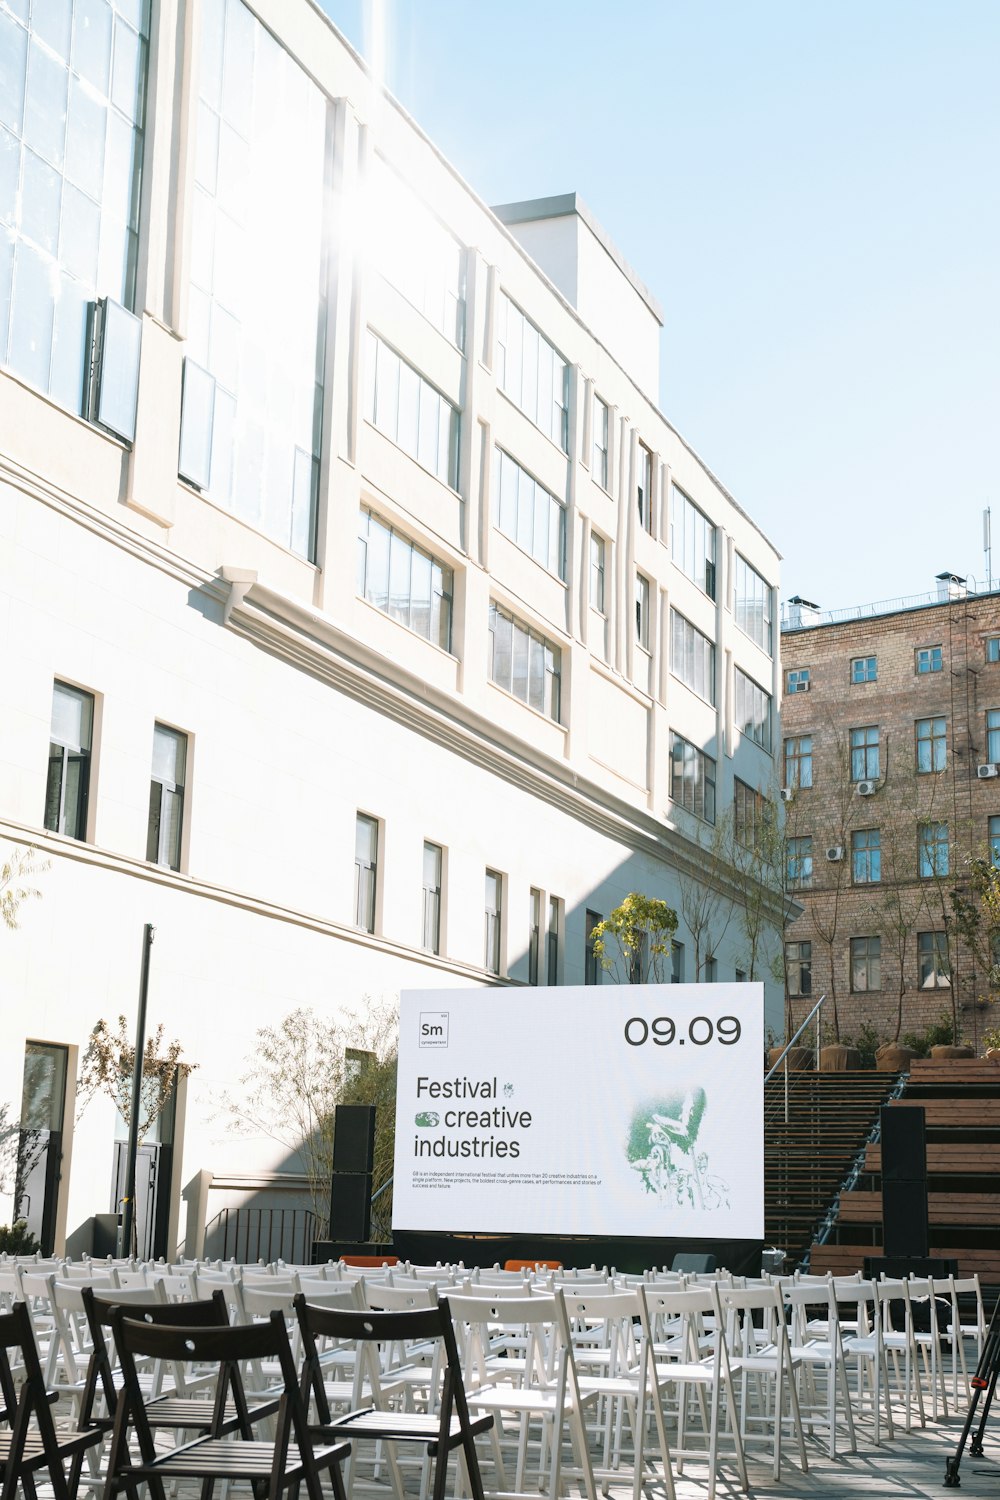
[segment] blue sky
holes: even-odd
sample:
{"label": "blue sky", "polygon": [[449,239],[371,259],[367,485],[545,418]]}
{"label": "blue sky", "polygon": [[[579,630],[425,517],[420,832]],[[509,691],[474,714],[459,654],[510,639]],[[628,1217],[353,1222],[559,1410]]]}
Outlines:
{"label": "blue sky", "polygon": [[[828,608],[925,592],[945,567],[986,583],[981,511],[993,503],[995,583],[1000,577],[1000,498],[995,437],[1000,399],[1000,3],[994,0],[629,0],[613,8],[583,0],[506,0],[501,7],[470,0],[388,0],[388,86],[478,193],[490,203],[577,190],[664,307],[661,408],[783,552],[782,598],[798,592]],[[333,20],[362,52],[366,45],[365,0],[322,0]]]}

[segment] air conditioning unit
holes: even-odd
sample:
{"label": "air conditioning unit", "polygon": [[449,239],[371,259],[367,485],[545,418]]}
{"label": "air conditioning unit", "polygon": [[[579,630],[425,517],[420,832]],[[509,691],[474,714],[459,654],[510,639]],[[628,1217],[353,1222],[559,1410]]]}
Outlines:
{"label": "air conditioning unit", "polygon": [[789,787],[782,787],[779,794],[782,802],[788,803],[793,800],[793,788]]}
{"label": "air conditioning unit", "polygon": [[832,846],[827,848],[826,853],[826,859],[830,862],[838,862],[842,860],[844,855],[844,851],[843,846]]}
{"label": "air conditioning unit", "polygon": [[857,794],[861,796],[871,796],[875,794],[878,788],[878,782],[871,780],[862,780],[857,783],[856,788]]}
{"label": "air conditioning unit", "polygon": [[990,763],[985,763],[977,766],[977,770],[976,774],[979,779],[989,779],[997,777],[1000,770],[996,764]]}

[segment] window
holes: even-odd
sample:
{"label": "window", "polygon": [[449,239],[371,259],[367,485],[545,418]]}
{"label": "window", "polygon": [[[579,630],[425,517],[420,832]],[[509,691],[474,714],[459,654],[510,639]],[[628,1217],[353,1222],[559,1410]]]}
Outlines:
{"label": "window", "polygon": [[736,725],[739,731],[770,754],[772,744],[771,717],[771,696],[738,668],[734,668]]}
{"label": "window", "polygon": [[881,938],[877,936],[850,938],[850,989],[854,992],[881,990]]}
{"label": "window", "polygon": [[811,959],[811,941],[785,943],[785,958],[788,993],[790,997],[810,997],[812,992]]}
{"label": "window", "polygon": [[595,481],[605,490],[609,490],[609,435],[610,429],[608,405],[595,394],[593,400],[593,442],[592,475]]}
{"label": "window", "polygon": [[947,934],[943,932],[924,932],[917,934],[918,958],[918,984],[921,989],[942,988],[951,987],[951,975]]}
{"label": "window", "polygon": [[560,653],[558,648],[491,601],[489,612],[490,655],[489,664],[490,680],[537,711],[558,722],[560,711]]}
{"label": "window", "polygon": [[80,840],[86,839],[94,706],[94,696],[57,681],[54,685],[45,801],[44,824],[46,829]]}
{"label": "window", "polygon": [[600,914],[588,909],[586,913],[585,924],[585,970],[584,981],[586,985],[599,985],[602,979],[603,967],[594,947],[594,930],[603,920]]}
{"label": "window", "polygon": [[947,721],[945,715],[916,721],[916,771],[922,774],[946,770],[947,752]]}
{"label": "window", "polygon": [[949,841],[948,824],[944,822],[933,822],[920,825],[918,829],[918,855],[919,873],[921,878],[931,878],[939,876],[947,876],[949,872]]}
{"label": "window", "polygon": [[671,768],[670,796],[673,801],[713,825],[716,818],[716,761],[671,730],[670,742]]}
{"label": "window", "polygon": [[489,971],[499,975],[501,971],[501,937],[502,915],[503,876],[497,872],[487,869],[485,875],[485,933],[484,966]]}
{"label": "window", "polygon": [[851,660],[851,681],[854,685],[877,680],[877,656],[869,656]]}
{"label": "window", "polygon": [[365,932],[375,933],[378,838],[378,821],[374,818],[358,812],[356,820],[356,839],[354,897],[354,925]]}
{"label": "window", "polygon": [[555,986],[558,982],[559,976],[561,914],[561,900],[550,896],[548,904],[548,922],[546,934],[546,980],[548,985]]}
{"label": "window", "polygon": [[409,629],[446,651],[451,649],[453,571],[366,508],[360,511],[358,547],[358,594]]}
{"label": "window", "polygon": [[985,717],[986,733],[986,761],[995,764],[1000,763],[1000,709],[987,710]]}
{"label": "window", "polygon": [[422,894],[422,948],[435,955],[440,953],[443,852],[441,846],[425,841],[423,845]]}
{"label": "window", "polygon": [[988,837],[991,860],[995,867],[1000,868],[1000,816],[993,815],[988,818]]}
{"label": "window", "polygon": [[143,17],[149,8],[122,0],[95,6],[84,0],[41,1],[32,7],[20,2],[0,8],[0,125],[0,296],[0,363],[77,415],[82,410],[88,304],[105,295],[130,308],[134,302],[148,27]]}
{"label": "window", "polygon": [[985,642],[985,659],[987,663],[1000,662],[1000,635],[987,638]]}
{"label": "window", "polygon": [[718,964],[716,958],[710,954],[704,959],[703,972],[703,982],[708,983],[716,983],[718,975]]}
{"label": "window", "polygon": [[149,807],[146,860],[175,870],[180,869],[184,798],[187,752],[187,735],[157,723],[154,728],[153,760]]}
{"label": "window", "polygon": [[788,839],[786,848],[787,858],[787,880],[790,888],[807,888],[811,886],[813,869],[812,836],[802,836]]}
{"label": "window", "polygon": [[497,306],[498,340],[497,380],[501,389],[563,452],[568,452],[568,408],[569,370],[567,364],[548,341],[502,291]]}
{"label": "window", "polygon": [[917,674],[926,674],[943,670],[942,648],[939,644],[931,647],[917,649],[915,655],[915,669]]}
{"label": "window", "polygon": [[793,789],[810,788],[813,783],[812,777],[813,771],[812,765],[813,743],[811,735],[788,738],[784,743],[784,781],[786,786]]}
{"label": "window", "polygon": [[592,531],[590,539],[590,587],[589,598],[591,607],[603,614],[606,614],[605,601],[605,568],[606,546],[604,538]]}
{"label": "window", "polygon": [[190,285],[188,289],[187,355],[213,378],[214,402],[205,419],[211,426],[208,492],[213,499],[302,556],[313,556],[324,390],[328,106],[326,96],[240,0],[209,0],[202,6],[198,113],[192,146],[195,182],[191,204]]}
{"label": "window", "polygon": [[754,848],[763,835],[767,819],[773,815],[770,806],[763,794],[736,777],[734,781],[734,835],[745,848]]}
{"label": "window", "polygon": [[639,523],[646,532],[651,533],[653,529],[652,506],[652,453],[640,442],[637,451],[637,490],[636,495]]}
{"label": "window", "polygon": [[786,675],[786,690],[788,694],[808,691],[810,684],[810,668],[802,668],[788,671]]}
{"label": "window", "polygon": [[716,701],[715,668],[715,645],[683,616],[671,609],[671,672],[707,702],[714,706]]}
{"label": "window", "polygon": [[464,348],[465,322],[465,250],[431,211],[376,154],[370,159],[370,190],[367,200],[372,221],[365,245],[376,269],[442,333],[460,349]]}
{"label": "window", "polygon": [[850,778],[852,782],[869,779],[874,780],[879,777],[879,726],[866,726],[861,728],[857,728],[849,730],[850,758]]}
{"label": "window", "polygon": [[736,983],[743,983],[747,981],[747,971],[737,967],[734,971],[734,978]]}
{"label": "window", "polygon": [[648,578],[637,572],[635,590],[636,641],[644,650],[649,651],[650,647],[650,584]]}
{"label": "window", "polygon": [[367,334],[365,416],[382,433],[454,491],[458,489],[458,412],[444,396],[384,342],[369,330]]}
{"label": "window", "polygon": [[733,608],[735,621],[738,627],[770,656],[772,652],[772,590],[763,577],[737,552],[734,563]]}
{"label": "window", "polygon": [[670,953],[671,961],[670,983],[675,984],[684,983],[684,944],[672,940]]}
{"label": "window", "polygon": [[344,1051],[344,1068],[343,1075],[345,1084],[349,1085],[357,1081],[367,1069],[375,1064],[377,1060],[377,1054],[372,1050],[347,1047]]}
{"label": "window", "polygon": [[528,955],[528,981],[532,986],[539,983],[541,943],[542,891],[532,887],[529,894],[529,932]]}
{"label": "window", "polygon": [[497,447],[494,452],[493,519],[496,527],[549,571],[565,580],[565,509],[562,503],[505,452]]}
{"label": "window", "polygon": [[879,883],[881,879],[881,863],[880,830],[876,829],[853,830],[851,838],[852,881],[857,884]]}
{"label": "window", "polygon": [[716,598],[716,528],[681,490],[672,485],[671,502],[671,556],[674,563],[712,599]]}

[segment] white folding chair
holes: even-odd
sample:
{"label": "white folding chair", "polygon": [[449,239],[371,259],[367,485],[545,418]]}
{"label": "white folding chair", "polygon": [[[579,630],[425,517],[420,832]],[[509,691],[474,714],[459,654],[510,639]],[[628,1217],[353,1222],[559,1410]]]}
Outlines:
{"label": "white folding chair", "polygon": [[[725,1324],[731,1369],[739,1384],[739,1426],[745,1447],[759,1437],[772,1446],[774,1480],[781,1480],[782,1430],[787,1423],[798,1446],[799,1462],[803,1474],[808,1471],[808,1461],[795,1381],[802,1361],[792,1357],[780,1288],[772,1286],[752,1288],[720,1287],[719,1298]],[[785,1398],[789,1407],[785,1416]]]}

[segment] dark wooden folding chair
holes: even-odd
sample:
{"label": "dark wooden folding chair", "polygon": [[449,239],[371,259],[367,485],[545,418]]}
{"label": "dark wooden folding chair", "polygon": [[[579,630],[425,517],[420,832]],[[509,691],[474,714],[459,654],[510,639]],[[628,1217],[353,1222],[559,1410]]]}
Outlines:
{"label": "dark wooden folding chair", "polygon": [[[310,1500],[322,1500],[321,1474],[329,1470],[336,1500],[345,1500],[340,1464],[350,1451],[350,1443],[323,1439],[318,1445],[311,1432],[282,1313],[274,1311],[267,1321],[242,1327],[167,1326],[134,1320],[128,1307],[113,1310],[112,1327],[120,1361],[123,1386],[116,1413],[105,1500],[124,1490],[133,1495],[138,1484],[147,1483],[154,1500],[165,1500],[165,1484],[181,1479],[202,1479],[202,1496],[208,1496],[215,1481],[248,1481],[258,1495],[277,1500],[284,1490],[304,1484]],[[135,1363],[139,1356],[179,1363],[218,1366],[210,1433],[164,1453],[157,1453],[150,1413],[156,1403],[145,1404]],[[246,1361],[277,1360],[282,1380],[273,1441],[257,1441],[249,1435],[249,1417],[239,1367]],[[238,1432],[233,1432],[228,1412],[233,1401],[242,1413]],[[131,1420],[138,1449],[138,1462],[130,1455],[127,1428]]]}
{"label": "dark wooden folding chair", "polygon": [[[473,1500],[485,1500],[474,1437],[492,1428],[493,1414],[470,1417],[453,1325],[447,1303],[439,1299],[437,1306],[396,1312],[346,1311],[309,1304],[301,1294],[294,1299],[303,1341],[303,1394],[315,1400],[319,1421],[318,1431],[325,1439],[340,1436],[393,1442],[420,1442],[436,1460],[432,1500],[444,1500],[449,1453],[461,1448]],[[366,1376],[373,1393],[379,1389],[378,1346],[439,1342],[443,1349],[440,1398],[435,1412],[433,1390],[427,1412],[403,1411],[373,1405],[357,1409],[340,1417],[331,1414],[324,1388],[321,1357],[317,1347],[317,1338],[355,1341],[358,1349],[358,1390]],[[384,1376],[387,1385],[393,1383],[391,1371]],[[428,1369],[428,1385],[433,1381]]]}
{"label": "dark wooden folding chair", "polygon": [[[81,1427],[94,1426],[112,1432],[124,1390],[120,1371],[117,1378],[108,1343],[108,1330],[113,1331],[115,1310],[123,1309],[123,1315],[137,1321],[164,1326],[229,1327],[229,1316],[224,1294],[218,1289],[204,1300],[181,1303],[152,1302],[147,1288],[143,1297],[110,1289],[103,1291],[83,1286],[81,1294],[93,1345],[85,1380],[81,1410]],[[172,1390],[145,1400],[145,1410],[149,1426],[199,1434],[211,1432],[216,1419],[214,1402],[189,1391]],[[250,1438],[252,1424],[275,1414],[279,1406],[279,1396],[256,1397],[253,1393],[247,1395],[240,1380],[227,1399],[219,1435],[238,1431],[243,1438]],[[128,1422],[123,1420],[119,1441],[128,1442]],[[83,1456],[74,1459],[74,1476],[78,1478]],[[113,1469],[118,1457],[113,1449],[108,1466]],[[96,1410],[103,1395],[103,1412]]]}
{"label": "dark wooden folding chair", "polygon": [[[35,1474],[47,1470],[56,1500],[74,1500],[79,1472],[78,1458],[88,1449],[103,1442],[104,1432],[97,1427],[70,1432],[57,1432],[53,1416],[51,1392],[47,1391],[35,1341],[30,1314],[25,1302],[14,1302],[11,1312],[0,1316],[0,1418],[9,1428],[0,1432],[0,1468],[2,1500],[13,1500],[19,1482],[28,1500],[36,1500]],[[16,1360],[19,1390],[12,1369],[10,1350],[19,1350],[20,1359]]]}

